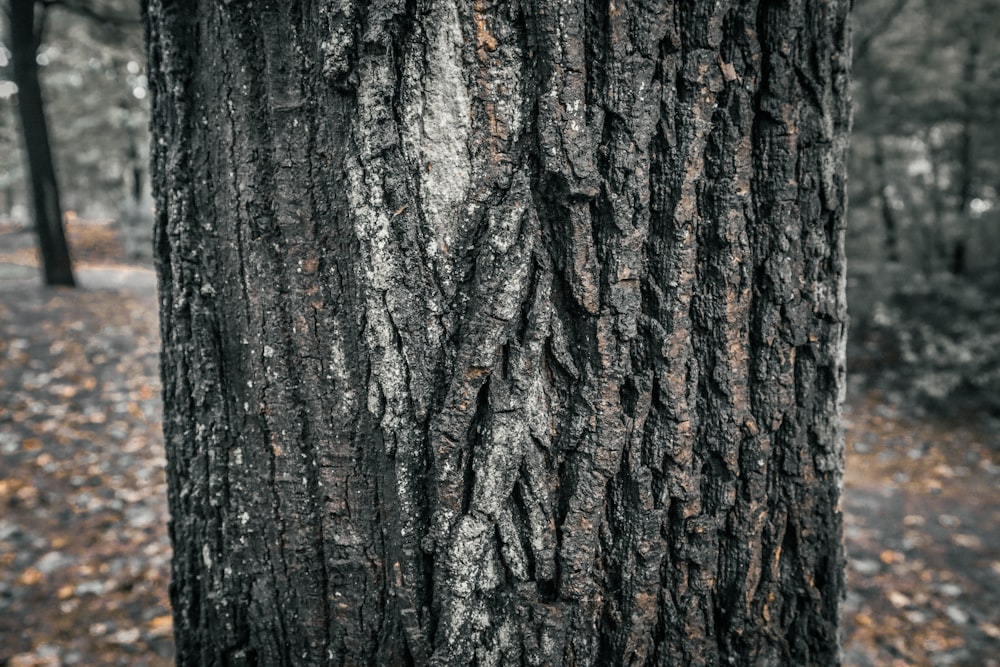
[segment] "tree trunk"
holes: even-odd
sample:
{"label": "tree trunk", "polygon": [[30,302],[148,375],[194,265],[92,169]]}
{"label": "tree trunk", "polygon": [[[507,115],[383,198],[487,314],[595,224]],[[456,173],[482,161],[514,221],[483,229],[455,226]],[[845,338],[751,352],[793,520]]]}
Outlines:
{"label": "tree trunk", "polygon": [[932,217],[925,236],[927,249],[926,272],[930,276],[939,269],[946,270],[951,242],[948,233],[948,228],[953,222],[949,217],[949,208],[947,204],[947,187],[945,171],[941,166],[947,162],[944,148],[935,140],[934,133],[930,128],[924,135],[930,164],[930,184],[928,188]]}
{"label": "tree trunk", "polygon": [[901,259],[899,244],[898,224],[893,199],[893,188],[887,164],[885,149],[885,139],[880,134],[874,138],[874,160],[878,183],[881,216],[884,226],[884,238],[885,260],[891,263],[898,264]]}
{"label": "tree trunk", "polygon": [[45,284],[52,286],[75,286],[72,265],[64,230],[57,181],[54,168],[39,79],[36,57],[42,31],[36,27],[35,0],[11,0],[9,22],[14,81],[18,87],[17,98],[31,180],[35,226],[38,237]]}
{"label": "tree trunk", "polygon": [[156,250],[161,289],[165,426],[174,552],[172,589],[179,665],[674,665],[832,665],[838,662],[837,616],[843,587],[840,499],[843,447],[838,411],[844,384],[844,156],[848,119],[848,2],[413,2],[237,4],[149,1],[146,10],[153,102]]}
{"label": "tree trunk", "polygon": [[962,125],[958,153],[958,195],[956,203],[957,221],[959,228],[956,233],[956,238],[952,247],[949,268],[953,275],[963,275],[965,271],[966,242],[969,235],[969,205],[973,198],[977,170],[974,140],[978,98],[982,93],[976,86],[981,46],[978,37],[973,29],[963,67],[963,85],[961,98],[963,102]]}
{"label": "tree trunk", "polygon": [[128,145],[124,162],[132,173],[130,179],[124,179],[128,195],[126,202],[138,208],[142,205],[145,173],[144,166],[145,161],[140,158],[139,142],[130,129],[128,135]]}

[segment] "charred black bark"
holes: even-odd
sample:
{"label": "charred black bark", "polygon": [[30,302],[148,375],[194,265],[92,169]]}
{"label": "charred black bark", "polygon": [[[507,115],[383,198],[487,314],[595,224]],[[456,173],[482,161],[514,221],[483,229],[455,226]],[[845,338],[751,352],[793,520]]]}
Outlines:
{"label": "charred black bark", "polygon": [[37,234],[45,284],[52,286],[75,286],[72,265],[64,230],[57,181],[54,168],[36,60],[41,31],[36,24],[35,0],[11,0],[9,10],[9,25],[14,81],[18,88],[17,99],[30,175],[35,226]]}
{"label": "charred black bark", "polygon": [[843,461],[838,411],[843,382],[843,158],[848,124],[846,3],[427,3],[255,4],[253,13],[234,5],[151,2],[146,9],[155,136],[153,162],[162,317],[165,418],[174,554],[173,602],[180,664],[827,665],[838,663],[837,622],[843,583],[838,500]]}

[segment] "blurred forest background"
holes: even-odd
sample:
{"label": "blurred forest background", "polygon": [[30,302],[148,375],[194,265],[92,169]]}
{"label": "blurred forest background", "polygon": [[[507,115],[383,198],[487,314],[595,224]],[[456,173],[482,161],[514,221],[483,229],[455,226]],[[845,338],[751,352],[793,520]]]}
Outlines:
{"label": "blurred forest background", "polygon": [[[35,2],[36,29],[40,40],[35,56],[41,81],[52,150],[66,221],[117,221],[124,207],[151,207],[148,178],[148,93],[145,75],[143,39],[137,2],[122,0],[116,2],[79,0],[72,2]],[[0,222],[31,226],[31,190],[22,129],[18,116],[10,25],[3,25],[0,48]],[[150,254],[144,246],[133,251]]]}
{"label": "blurred forest background", "polygon": [[[148,183],[148,92],[137,3],[127,0],[0,0],[0,233],[0,667],[39,665],[168,665],[172,660],[167,584],[169,564],[158,393],[156,300],[151,261],[151,202]],[[854,131],[849,167],[851,199],[847,232],[850,313],[847,474],[844,503],[849,561],[845,624],[846,665],[1000,665],[1000,333],[1000,0],[855,0]],[[27,5],[34,9],[35,53],[66,231],[81,291],[43,289],[13,50],[12,11]]]}
{"label": "blurred forest background", "polygon": [[1000,410],[1000,313],[996,296],[1000,278],[1000,80],[1000,3],[995,0],[858,0],[855,11],[854,90],[855,116],[849,167],[850,207],[848,227],[849,291],[853,333],[851,367],[857,377],[891,386],[896,401],[925,404],[952,413],[968,408]]}

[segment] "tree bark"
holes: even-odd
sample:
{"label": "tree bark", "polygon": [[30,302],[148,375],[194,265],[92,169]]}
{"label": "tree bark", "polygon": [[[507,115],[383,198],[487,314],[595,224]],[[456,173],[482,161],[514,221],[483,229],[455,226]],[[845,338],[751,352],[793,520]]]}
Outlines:
{"label": "tree bark", "polygon": [[36,25],[35,0],[10,0],[9,22],[14,81],[18,87],[17,99],[30,175],[35,226],[38,239],[45,284],[51,286],[75,286],[69,250],[64,231],[57,179],[53,163],[36,59],[41,33]]}
{"label": "tree bark", "polygon": [[174,555],[172,591],[179,664],[222,665],[618,665],[831,665],[839,662],[837,628],[843,584],[839,497],[844,442],[837,416],[844,386],[844,155],[848,122],[848,2],[377,2],[228,4],[149,0],[145,9],[153,100],[153,161],[163,345],[162,367]]}

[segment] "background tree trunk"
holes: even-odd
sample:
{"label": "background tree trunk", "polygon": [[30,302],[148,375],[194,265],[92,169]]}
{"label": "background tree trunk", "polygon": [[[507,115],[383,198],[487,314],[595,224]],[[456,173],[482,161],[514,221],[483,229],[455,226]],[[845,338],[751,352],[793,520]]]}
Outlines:
{"label": "background tree trunk", "polygon": [[35,0],[10,0],[9,17],[10,36],[14,81],[18,87],[17,99],[29,169],[33,200],[34,221],[38,237],[45,284],[52,286],[75,286],[72,264],[64,231],[58,185],[54,168],[39,79],[36,58],[41,38],[40,22],[36,22]]}
{"label": "background tree trunk", "polygon": [[886,158],[885,139],[881,136],[877,136],[874,141],[874,150],[873,154],[876,174],[881,216],[884,228],[884,239],[885,257],[888,262],[898,264],[901,259],[899,244],[899,226],[896,215],[893,193],[894,189],[891,180]]}
{"label": "background tree trunk", "polygon": [[149,1],[146,9],[155,132],[153,164],[162,319],[165,420],[174,555],[172,588],[179,664],[830,665],[838,663],[837,622],[843,583],[839,494],[843,451],[838,409],[844,385],[844,155],[848,118],[848,2],[490,2],[254,3],[253,12],[237,4]]}

